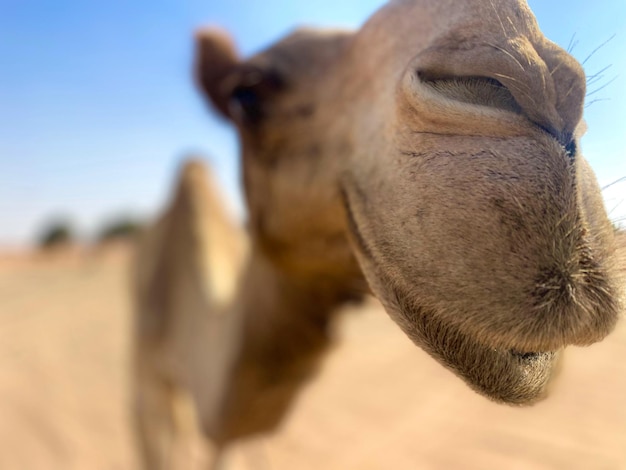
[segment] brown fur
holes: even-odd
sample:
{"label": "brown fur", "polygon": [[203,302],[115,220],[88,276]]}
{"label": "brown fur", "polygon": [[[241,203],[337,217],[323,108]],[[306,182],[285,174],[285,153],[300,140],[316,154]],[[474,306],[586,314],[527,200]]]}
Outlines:
{"label": "brown fur", "polygon": [[585,85],[583,70],[574,59],[543,36],[525,2],[518,0],[492,1],[396,0],[383,7],[358,33],[298,31],[247,61],[239,60],[227,35],[210,31],[198,34],[197,80],[211,103],[237,126],[242,144],[242,166],[249,216],[251,255],[230,314],[239,321],[231,332],[235,348],[214,415],[202,414],[203,429],[219,446],[239,437],[274,428],[329,342],[327,327],[332,314],[365,280],[391,316],[415,343],[465,380],[469,386],[495,401],[526,405],[544,397],[562,348],[570,344],[585,345],[602,339],[615,325],[619,309],[614,237],[594,175],[578,149]]}

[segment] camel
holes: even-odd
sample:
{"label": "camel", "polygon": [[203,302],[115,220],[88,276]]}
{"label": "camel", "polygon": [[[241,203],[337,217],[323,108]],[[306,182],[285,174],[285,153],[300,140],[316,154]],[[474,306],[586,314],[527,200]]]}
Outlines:
{"label": "camel", "polygon": [[[177,196],[142,248],[136,271],[138,421],[148,468],[177,468],[160,449],[172,446],[177,430],[195,428],[210,444],[213,459],[232,441],[277,428],[304,383],[314,376],[332,340],[328,327],[341,306],[371,292],[408,337],[477,392],[496,402],[526,406],[545,398],[565,346],[597,343],[613,330],[621,307],[614,234],[593,172],[579,150],[586,80],[582,68],[570,55],[544,37],[524,0],[454,2],[450,0],[391,0],[357,32],[298,30],[255,56],[241,60],[229,35],[216,29],[202,30],[197,35],[196,81],[211,106],[238,129],[248,220],[245,235],[225,219],[214,194],[192,188],[207,186],[183,171]],[[213,296],[214,283],[226,284],[229,295]],[[229,266],[223,274],[215,270],[213,255]],[[224,253],[215,248],[218,238],[227,243]]]}

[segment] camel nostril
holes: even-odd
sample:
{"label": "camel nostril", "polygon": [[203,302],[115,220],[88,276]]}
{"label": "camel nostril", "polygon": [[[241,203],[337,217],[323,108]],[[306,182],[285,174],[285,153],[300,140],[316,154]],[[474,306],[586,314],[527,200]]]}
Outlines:
{"label": "camel nostril", "polygon": [[575,159],[577,151],[577,144],[575,140],[576,139],[571,139],[564,147],[566,154],[572,163]]}
{"label": "camel nostril", "polygon": [[538,126],[547,133],[553,138],[561,145],[569,160],[572,164],[574,162],[578,148],[576,140],[571,133],[558,132],[552,129],[545,126]]}

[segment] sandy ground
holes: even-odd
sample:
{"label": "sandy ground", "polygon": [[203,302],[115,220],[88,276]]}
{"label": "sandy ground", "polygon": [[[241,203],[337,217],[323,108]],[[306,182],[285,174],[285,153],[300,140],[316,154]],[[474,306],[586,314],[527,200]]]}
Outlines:
{"label": "sandy ground", "polygon": [[[493,404],[476,394],[409,342],[376,304],[364,310],[346,313],[339,324],[340,345],[329,356],[321,375],[305,390],[292,414],[279,433],[238,446],[227,455],[224,470],[403,469],[626,469],[626,321],[606,341],[588,348],[568,350],[564,370],[549,399],[532,408],[516,409]],[[0,470],[58,469],[137,469],[128,411],[129,303],[126,293],[127,253],[118,250],[98,256],[74,256],[32,259],[0,257]]]}

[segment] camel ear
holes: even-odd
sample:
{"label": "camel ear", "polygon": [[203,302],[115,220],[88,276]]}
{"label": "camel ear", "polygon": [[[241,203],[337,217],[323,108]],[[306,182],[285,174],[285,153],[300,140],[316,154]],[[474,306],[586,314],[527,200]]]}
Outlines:
{"label": "camel ear", "polygon": [[200,30],[196,34],[195,73],[196,81],[207,100],[225,117],[229,118],[228,105],[230,87],[226,86],[226,79],[236,68],[240,63],[237,51],[231,36],[224,31],[212,28]]}

